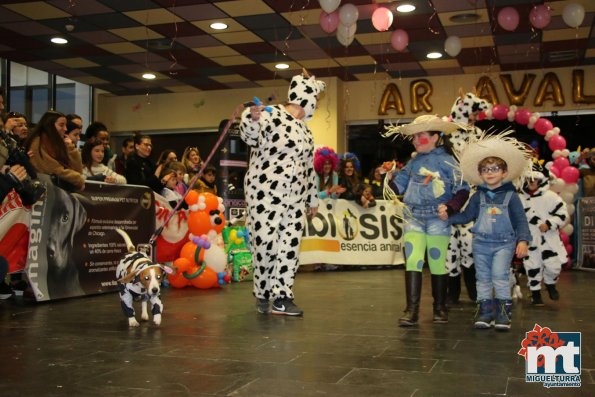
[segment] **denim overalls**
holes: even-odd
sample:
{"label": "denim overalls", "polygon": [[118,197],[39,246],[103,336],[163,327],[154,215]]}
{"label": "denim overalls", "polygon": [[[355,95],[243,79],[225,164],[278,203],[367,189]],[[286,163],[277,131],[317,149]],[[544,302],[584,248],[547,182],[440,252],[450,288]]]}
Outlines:
{"label": "denim overalls", "polygon": [[479,191],[480,199],[479,214],[474,225],[470,230],[473,234],[473,252],[476,271],[477,287],[477,300],[493,299],[491,288],[495,288],[495,297],[500,300],[511,299],[511,294],[509,280],[510,265],[514,254],[517,240],[509,215],[508,205],[515,191],[507,191],[502,204],[487,203],[485,192]]}

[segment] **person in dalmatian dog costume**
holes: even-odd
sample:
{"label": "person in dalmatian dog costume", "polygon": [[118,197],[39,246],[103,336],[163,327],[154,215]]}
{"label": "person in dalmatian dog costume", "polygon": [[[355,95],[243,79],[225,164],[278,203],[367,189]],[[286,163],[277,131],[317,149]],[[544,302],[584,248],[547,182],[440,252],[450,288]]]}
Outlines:
{"label": "person in dalmatian dog costume", "polygon": [[551,300],[559,300],[559,295],[556,286],[562,267],[568,260],[567,252],[560,237],[559,232],[569,218],[566,204],[559,195],[550,190],[548,179],[543,173],[535,170],[529,174],[524,183],[520,197],[526,214],[532,239],[529,245],[528,256],[524,258],[524,265],[528,278],[528,286],[532,294],[532,304],[539,307],[544,305],[541,295],[541,283],[543,279]]}
{"label": "person in dalmatian dog costume", "polygon": [[240,129],[241,139],[251,147],[249,166],[244,183],[247,205],[247,226],[249,231],[254,269],[253,293],[256,298],[257,312],[264,314],[271,313],[285,315],[300,316],[304,313],[293,301],[294,296],[292,290],[297,269],[300,244],[305,225],[305,215],[313,216],[317,213],[318,201],[313,158],[314,146],[312,134],[304,122],[312,118],[317,105],[318,95],[325,90],[325,83],[309,76],[304,69],[303,75],[294,76],[291,81],[286,104],[265,107],[257,105],[245,110],[241,116]]}
{"label": "person in dalmatian dog costume", "polygon": [[[447,301],[451,304],[458,303],[461,290],[461,272],[469,297],[472,302],[476,301],[477,294],[476,289],[475,268],[473,263],[472,244],[472,235],[469,229],[472,227],[472,223],[460,225],[453,225],[451,237],[449,244],[446,265],[449,272]],[[479,112],[487,110],[490,106],[488,102],[478,97],[473,93],[465,93],[461,90],[451,109],[450,119],[460,125],[467,126],[467,129],[460,129],[451,134],[450,139],[455,152],[460,153],[470,139],[478,139],[481,135],[482,131],[474,125]],[[475,188],[471,185],[471,194],[475,193]]]}

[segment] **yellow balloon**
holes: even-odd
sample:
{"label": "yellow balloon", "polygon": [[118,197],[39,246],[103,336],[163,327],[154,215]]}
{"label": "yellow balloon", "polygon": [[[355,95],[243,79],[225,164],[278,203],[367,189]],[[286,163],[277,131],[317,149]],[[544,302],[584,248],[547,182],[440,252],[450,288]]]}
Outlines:
{"label": "yellow balloon", "polygon": [[563,93],[561,85],[556,74],[552,72],[548,72],[544,77],[539,86],[534,102],[534,106],[542,106],[545,100],[549,100],[553,101],[555,106],[564,106],[565,102]]}
{"label": "yellow balloon", "polygon": [[411,107],[412,113],[418,113],[422,108],[426,112],[431,112],[433,108],[429,100],[430,96],[432,95],[433,89],[431,82],[425,79],[420,79],[411,82],[410,89]]}
{"label": "yellow balloon", "polygon": [[402,98],[398,87],[393,83],[388,84],[383,93],[380,103],[378,111],[378,115],[388,115],[387,111],[394,108],[397,112],[397,114],[405,114],[405,110]]}
{"label": "yellow balloon", "polygon": [[525,74],[520,88],[517,91],[515,88],[510,74],[501,74],[500,77],[506,94],[509,100],[509,103],[512,105],[522,106],[524,103],[529,93],[529,91],[536,76],[535,74]]}

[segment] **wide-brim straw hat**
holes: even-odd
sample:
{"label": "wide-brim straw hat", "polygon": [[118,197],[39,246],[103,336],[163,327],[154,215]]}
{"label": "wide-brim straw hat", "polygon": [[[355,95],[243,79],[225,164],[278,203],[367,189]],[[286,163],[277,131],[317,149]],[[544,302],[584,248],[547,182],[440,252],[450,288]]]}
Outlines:
{"label": "wide-brim straw hat", "polygon": [[491,134],[483,133],[478,139],[469,141],[458,156],[463,179],[469,183],[475,185],[480,185],[484,183],[480,175],[478,168],[478,164],[484,159],[488,157],[498,157],[505,161],[507,165],[507,174],[502,182],[517,182],[522,184],[521,180],[527,177],[532,169],[532,152],[525,144],[508,135],[513,132],[509,130],[498,134]]}
{"label": "wide-brim straw hat", "polygon": [[393,126],[394,125],[386,126],[384,136],[386,137],[397,134],[408,136],[421,132],[441,132],[447,135],[465,127],[459,124],[440,117],[436,115],[422,115],[414,119],[411,123]]}

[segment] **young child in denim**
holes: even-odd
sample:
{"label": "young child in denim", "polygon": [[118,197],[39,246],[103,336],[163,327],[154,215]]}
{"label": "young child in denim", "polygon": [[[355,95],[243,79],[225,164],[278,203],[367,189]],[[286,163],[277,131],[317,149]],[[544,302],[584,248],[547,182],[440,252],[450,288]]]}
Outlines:
{"label": "young child in denim", "polygon": [[[450,216],[443,207],[440,216],[451,224],[463,224],[473,220],[476,224],[470,229],[473,234],[472,247],[476,270],[478,311],[474,323],[475,328],[482,329],[490,328],[494,319],[496,330],[509,330],[511,325],[512,303],[509,279],[510,265],[514,255],[520,258],[526,257],[531,236],[523,207],[512,181],[520,177],[531,168],[530,153],[517,141],[502,134],[500,135],[484,136],[479,140],[468,143],[459,158],[464,179],[469,183],[479,186],[477,192],[472,196],[467,206],[461,213]],[[495,300],[493,293],[495,289]]]}
{"label": "young child in denim", "polygon": [[406,206],[404,213],[405,222],[404,241],[406,264],[405,281],[406,293],[406,305],[405,314],[399,320],[399,325],[403,327],[414,326],[418,321],[424,259],[426,251],[432,280],[433,310],[433,323],[448,323],[446,296],[448,274],[445,263],[451,228],[447,221],[439,218],[439,206],[443,205],[452,212],[457,212],[468,198],[468,185],[461,180],[456,159],[449,150],[447,135],[457,130],[459,125],[432,115],[418,116],[411,124],[388,127],[385,136],[400,134],[411,138],[417,153],[399,172],[391,176],[390,187],[398,194],[404,194],[403,201]]}

